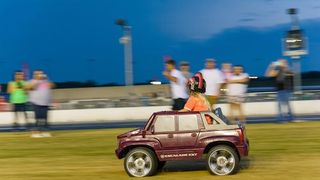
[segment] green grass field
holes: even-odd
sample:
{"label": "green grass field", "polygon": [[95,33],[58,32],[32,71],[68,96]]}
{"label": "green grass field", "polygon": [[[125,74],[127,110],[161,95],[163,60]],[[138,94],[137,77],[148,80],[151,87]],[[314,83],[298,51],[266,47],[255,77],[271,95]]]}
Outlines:
{"label": "green grass field", "polygon": [[[30,134],[26,132],[8,133],[0,133],[0,179],[3,180],[45,180],[49,179],[58,180],[65,180],[82,179],[87,180],[112,179],[116,180],[129,179],[123,168],[123,160],[119,160],[115,157],[114,150],[116,143],[116,135],[129,130],[127,129],[108,129],[104,130],[58,131],[52,131],[53,137],[49,138],[30,138]],[[242,168],[238,174],[226,177],[213,176],[204,168],[204,164],[200,162],[169,163],[165,166],[163,171],[152,177],[147,177],[146,179],[196,179],[205,179],[209,178],[220,179],[287,179],[320,179],[320,122],[304,122],[302,123],[276,124],[256,124],[247,126],[247,134],[250,140],[251,147],[249,157],[243,161]]]}

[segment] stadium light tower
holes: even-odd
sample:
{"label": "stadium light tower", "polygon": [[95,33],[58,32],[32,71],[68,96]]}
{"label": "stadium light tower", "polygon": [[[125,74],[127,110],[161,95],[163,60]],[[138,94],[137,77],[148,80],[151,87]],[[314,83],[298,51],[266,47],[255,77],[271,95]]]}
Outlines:
{"label": "stadium light tower", "polygon": [[132,51],[132,43],[131,28],[124,19],[117,19],[115,23],[117,25],[121,26],[121,27],[123,31],[123,35],[119,40],[120,43],[124,45],[124,55],[125,73],[125,85],[128,86],[133,85],[133,78]]}
{"label": "stadium light tower", "polygon": [[306,55],[308,54],[307,43],[307,39],[308,38],[304,37],[303,30],[300,28],[297,13],[297,9],[293,8],[291,8],[287,10],[287,15],[288,13],[291,17],[291,29],[287,32],[286,36],[283,41],[283,55],[291,57],[292,61],[293,61],[294,77],[294,90],[297,91],[301,91],[301,67],[300,63],[301,57],[302,55]]}

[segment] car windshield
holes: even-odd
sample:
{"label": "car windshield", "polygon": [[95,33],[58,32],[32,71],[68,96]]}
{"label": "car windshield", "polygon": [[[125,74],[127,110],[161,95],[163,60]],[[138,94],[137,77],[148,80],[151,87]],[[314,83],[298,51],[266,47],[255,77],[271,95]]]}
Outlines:
{"label": "car windshield", "polygon": [[220,107],[215,109],[214,108],[213,113],[226,123],[228,125],[232,124],[229,119],[225,116],[224,116],[222,111]]}
{"label": "car windshield", "polygon": [[149,126],[151,122],[151,121],[154,117],[154,113],[148,120],[143,129],[147,130],[145,129],[149,128]]}

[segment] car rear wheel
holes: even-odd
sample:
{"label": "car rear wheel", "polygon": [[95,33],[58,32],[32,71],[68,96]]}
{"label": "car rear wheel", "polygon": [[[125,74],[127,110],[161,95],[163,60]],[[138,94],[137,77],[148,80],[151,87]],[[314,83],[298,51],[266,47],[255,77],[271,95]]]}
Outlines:
{"label": "car rear wheel", "polygon": [[218,145],[220,146],[213,147],[209,152],[207,156],[207,167],[210,173],[218,175],[227,175],[234,174],[238,171],[239,167],[239,158],[237,154],[234,149],[228,146],[224,145]]}
{"label": "car rear wheel", "polygon": [[158,167],[158,161],[153,151],[147,148],[139,147],[140,148],[135,148],[130,151],[129,152],[126,156],[124,162],[124,166],[126,171],[129,176],[138,177],[140,177],[151,176],[155,174]]}

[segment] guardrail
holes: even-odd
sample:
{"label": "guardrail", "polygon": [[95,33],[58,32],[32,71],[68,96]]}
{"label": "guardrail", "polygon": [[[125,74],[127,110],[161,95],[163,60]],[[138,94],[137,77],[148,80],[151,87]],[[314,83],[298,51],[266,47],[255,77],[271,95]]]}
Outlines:
{"label": "guardrail", "polygon": [[[148,96],[139,96],[131,95],[130,97],[116,98],[111,98],[89,99],[73,100],[66,102],[54,102],[52,108],[52,109],[59,110],[82,109],[110,108],[129,107],[135,107],[158,106],[171,106],[172,102],[171,98],[154,95],[152,97]],[[258,102],[271,102],[276,101],[276,92],[252,92],[247,94],[246,101],[247,103]],[[293,93],[292,99],[293,101],[312,100],[320,100],[320,90],[306,90],[298,93]],[[0,111],[10,111],[11,107],[10,104],[0,101]],[[223,104],[228,103],[226,98],[223,94],[219,99],[218,103]]]}
{"label": "guardrail", "polygon": [[[119,122],[123,121],[127,122],[140,120],[146,121],[150,116],[153,112],[163,111],[167,111],[171,109],[171,106],[140,106],[138,107],[128,107],[106,108],[96,108],[60,110],[51,110],[49,113],[49,120],[51,124],[61,124],[70,123],[74,124],[78,123],[111,122]],[[250,117],[259,117],[263,116],[274,117],[277,115],[277,107],[276,102],[248,102],[244,104],[244,110],[246,115]],[[292,101],[292,108],[295,115],[320,115],[320,109],[318,108],[320,105],[320,100],[302,100],[298,101]],[[13,112],[0,112],[0,125],[8,125],[12,124],[14,116]],[[229,104],[217,104],[216,107],[221,107],[224,113],[224,114],[228,115],[229,108]],[[30,120],[34,120],[32,117],[33,113],[28,111]]]}

